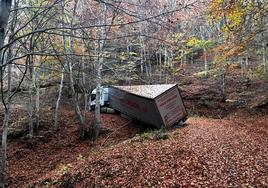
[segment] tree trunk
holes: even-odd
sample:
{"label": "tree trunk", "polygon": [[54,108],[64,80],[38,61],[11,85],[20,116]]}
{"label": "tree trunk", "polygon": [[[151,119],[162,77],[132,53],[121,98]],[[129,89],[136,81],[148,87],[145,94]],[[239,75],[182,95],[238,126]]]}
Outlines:
{"label": "tree trunk", "polygon": [[167,55],[167,47],[165,47],[164,54],[165,58],[164,59],[164,64],[166,67],[167,63],[167,58],[168,60]]}
{"label": "tree trunk", "polygon": [[[248,53],[245,58],[246,72],[249,67],[249,58]],[[247,53],[247,52],[246,51],[246,53]]]}
{"label": "tree trunk", "polygon": [[[33,55],[29,55],[28,58],[28,66],[29,72],[28,89],[28,97],[29,97],[27,106],[28,112],[29,135],[31,139],[33,136],[34,131],[33,122],[33,95],[34,77],[34,59]],[[30,38],[30,42],[29,47],[30,52],[34,52],[34,36],[33,34]],[[33,28],[32,28],[33,30],[35,29]]]}
{"label": "tree trunk", "polygon": [[7,74],[8,78],[8,89],[6,105],[4,117],[2,137],[2,156],[0,174],[0,188],[3,187],[5,187],[5,173],[7,154],[7,139],[8,127],[10,115],[10,105],[11,101],[10,97],[11,93],[11,81],[12,83],[11,74],[11,69],[12,65],[10,63],[8,66],[8,70]]}
{"label": "tree trunk", "polygon": [[34,76],[35,80],[36,96],[35,106],[36,112],[35,110],[36,123],[36,127],[38,128],[40,124],[40,89],[39,76],[37,71],[35,67],[34,70]]}
{"label": "tree trunk", "polygon": [[101,82],[101,65],[103,61],[103,57],[102,59],[101,56],[98,62],[97,73],[97,81],[96,94],[95,113],[95,121],[93,130],[94,132],[93,137],[94,141],[99,135],[100,128],[101,124],[100,109],[100,98]]}
{"label": "tree trunk", "polygon": [[223,102],[226,101],[226,79],[225,70],[221,70],[220,77],[220,81],[221,95],[221,99]]}
{"label": "tree trunk", "polygon": [[245,66],[242,55],[240,58],[241,72],[241,74],[244,79],[245,76]]}
{"label": "tree trunk", "polygon": [[85,128],[85,124],[84,119],[81,112],[78,101],[77,100],[75,96],[75,92],[73,76],[73,69],[72,65],[73,66],[71,62],[69,60],[68,62],[69,79],[69,81],[70,87],[72,99],[72,101],[75,107],[75,112],[79,120],[80,128],[80,137],[83,138],[84,138]]}
{"label": "tree trunk", "polygon": [[159,65],[160,79],[160,83],[162,83],[162,53],[160,48],[159,57]]}
{"label": "tree trunk", "polygon": [[167,67],[168,65],[168,54],[167,47],[165,47],[165,52],[164,56],[165,56],[164,62],[165,70],[165,82],[167,85],[168,79]]}
{"label": "tree trunk", "polygon": [[205,78],[209,77],[208,76],[208,66],[207,55],[207,51],[204,47],[203,52],[204,50],[204,64],[205,68],[204,66],[205,72]]}
{"label": "tree trunk", "polygon": [[169,62],[172,69],[174,68],[174,63],[173,62],[174,58],[174,54],[172,49],[170,49],[170,61]]}
{"label": "tree trunk", "polygon": [[144,53],[143,48],[144,48],[143,44],[144,46],[143,39],[144,38],[140,37],[140,47],[141,45],[140,49],[141,47],[140,52],[140,72],[143,73],[144,71],[144,54],[143,51]]}
{"label": "tree trunk", "polygon": [[30,55],[28,59],[29,59],[29,72],[30,76],[29,74],[28,89],[28,98],[29,96],[27,107],[28,113],[28,115],[29,135],[31,139],[33,136],[33,108],[32,108],[33,106],[32,101],[33,85],[33,70],[32,65],[33,67],[33,61],[32,63],[33,59],[31,55]]}
{"label": "tree trunk", "polygon": [[[0,180],[0,187],[4,187],[5,179],[5,170],[7,155],[7,137],[8,129],[10,114],[10,109],[11,97],[10,99],[11,93],[11,84],[12,86],[11,71],[12,65],[10,64],[8,64],[8,69],[7,73],[8,83],[7,96],[7,100],[5,103],[5,109],[3,125],[2,140],[2,159],[1,163]],[[12,58],[12,51],[10,47],[8,53],[7,58],[8,60]],[[2,79],[1,79],[2,81],[4,80]],[[2,72],[1,75],[2,77]]]}
{"label": "tree trunk", "polygon": [[[94,140],[98,138],[100,130],[101,123],[100,110],[100,99],[101,81],[102,83],[101,74],[102,66],[104,62],[104,56],[103,58],[105,40],[104,40],[106,36],[106,28],[107,27],[103,26],[101,28],[100,34],[99,47],[98,58],[96,82],[97,82],[96,93],[95,115],[95,121],[93,131],[93,138]],[[106,24],[106,13],[107,9],[106,4],[103,3],[102,5],[103,11],[103,16],[101,21],[101,25],[104,25]]]}
{"label": "tree trunk", "polygon": [[[0,171],[0,188],[4,188],[5,186],[5,172],[6,168],[7,150],[7,132],[9,120],[10,110],[10,103],[11,83],[11,65],[8,65],[8,95],[7,102],[5,107],[4,122],[3,120],[2,131],[3,131],[2,136],[2,151]],[[2,58],[3,52],[2,47],[4,46],[5,36],[6,31],[12,3],[12,0],[1,0],[0,3],[0,60],[1,66],[3,63]],[[1,67],[0,71],[1,73],[1,81],[3,81],[2,77],[5,67]],[[3,105],[6,101],[2,101]]]}
{"label": "tree trunk", "polygon": [[264,73],[267,73],[268,71],[267,63],[266,54],[267,56],[266,47],[266,40],[263,40],[262,43],[263,52],[262,55],[262,60],[264,68]]}
{"label": "tree trunk", "polygon": [[58,114],[59,106],[62,94],[63,87],[64,77],[64,66],[62,66],[61,73],[61,79],[59,88],[58,97],[56,103],[55,111],[54,122],[54,129],[56,132],[59,128],[58,123]]}
{"label": "tree trunk", "polygon": [[88,97],[87,104],[87,110],[90,111],[91,109],[91,100],[92,102],[91,97],[91,89],[89,89]]}
{"label": "tree trunk", "polygon": [[10,108],[9,104],[7,104],[8,106],[6,110],[5,110],[3,126],[2,141],[2,157],[0,173],[0,188],[5,187],[5,171],[6,167],[7,151],[7,140],[8,126],[9,122]]}
{"label": "tree trunk", "polygon": [[[84,57],[83,55],[82,62],[82,82],[83,90],[84,106],[84,111],[85,112],[83,113],[86,113],[88,104],[87,101],[88,103],[88,94],[86,84],[85,68],[85,62]],[[85,118],[85,114],[84,115],[84,119]]]}
{"label": "tree trunk", "polygon": [[[73,76],[73,65],[71,61],[69,59],[68,63],[69,79],[69,84],[71,92],[72,100],[73,103],[75,107],[75,112],[79,120],[80,128],[80,137],[83,138],[84,138],[85,128],[85,121],[83,116],[82,115],[78,101],[76,98],[75,93],[74,83]],[[70,38],[70,49],[73,53],[74,46],[74,43],[73,38]],[[67,46],[65,46],[65,52],[67,52]],[[72,30],[72,35],[74,35],[73,31]]]}
{"label": "tree trunk", "polygon": [[[77,98],[76,100],[75,92],[73,76],[73,63],[70,61],[72,60],[68,60],[66,64],[67,64],[69,77],[69,86],[72,98],[72,102],[75,108],[75,113],[79,120],[80,130],[80,137],[82,138],[84,137],[85,129],[85,122],[81,112],[79,104]],[[74,39],[73,37],[69,37],[69,50],[66,43],[66,39],[64,35],[63,34],[64,52],[66,54],[69,52],[74,52]],[[64,8],[65,1],[63,0],[62,3],[62,15],[66,14],[65,13]],[[77,1],[75,1],[73,14],[77,13],[76,12],[77,5]],[[74,30],[71,30],[70,32],[71,36],[73,36],[75,35]],[[72,19],[70,23],[70,24],[72,28],[73,22],[73,20]],[[64,23],[64,18],[63,16],[63,25]],[[74,14],[73,17],[74,19]]]}
{"label": "tree trunk", "polygon": [[[64,78],[65,64],[65,62],[62,62],[61,69],[61,77],[59,89],[58,93],[58,97],[56,103],[55,109],[54,122],[54,129],[56,132],[59,128],[58,121],[58,114],[60,102],[62,94]],[[63,28],[64,24],[65,18],[64,20],[65,12],[65,1],[63,0],[61,3],[61,15],[62,22],[61,24]],[[64,31],[62,31],[62,44],[64,48],[64,52],[67,53],[66,40],[66,38],[64,34]]]}
{"label": "tree trunk", "polygon": [[[0,48],[2,48],[3,47],[5,38],[5,34],[8,22],[10,12],[12,1],[13,0],[1,0],[0,3]],[[2,50],[0,50],[0,55],[2,52]]]}

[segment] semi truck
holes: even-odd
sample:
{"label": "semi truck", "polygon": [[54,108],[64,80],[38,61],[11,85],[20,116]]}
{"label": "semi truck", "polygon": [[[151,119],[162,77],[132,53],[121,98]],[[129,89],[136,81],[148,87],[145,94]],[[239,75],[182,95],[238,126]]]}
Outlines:
{"label": "semi truck", "polygon": [[[164,84],[160,85],[144,85],[122,86],[114,86],[104,87],[100,89],[101,95],[100,100],[101,107],[106,106],[115,110],[129,117],[151,125],[160,128],[174,125],[181,122],[185,122],[187,118],[187,112],[181,96],[179,88],[177,84]],[[96,94],[96,89],[94,89],[92,93],[92,100]],[[94,110],[95,101],[94,99],[91,104]]]}

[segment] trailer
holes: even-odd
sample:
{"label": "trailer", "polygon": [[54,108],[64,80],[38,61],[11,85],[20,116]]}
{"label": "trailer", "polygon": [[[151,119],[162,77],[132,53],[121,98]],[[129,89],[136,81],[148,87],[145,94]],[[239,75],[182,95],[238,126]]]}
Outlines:
{"label": "trailer", "polygon": [[140,121],[154,126],[158,128],[171,126],[181,121],[185,121],[187,117],[187,113],[177,84],[167,84],[163,85],[145,85],[123,86],[110,86],[109,89],[108,96],[109,106],[114,109],[132,118]]}

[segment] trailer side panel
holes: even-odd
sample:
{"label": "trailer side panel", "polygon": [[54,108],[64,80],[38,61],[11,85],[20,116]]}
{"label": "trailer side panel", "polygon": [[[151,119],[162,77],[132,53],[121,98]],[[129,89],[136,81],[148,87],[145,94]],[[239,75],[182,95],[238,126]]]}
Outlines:
{"label": "trailer side panel", "polygon": [[115,109],[128,116],[141,121],[155,126],[159,128],[163,126],[163,122],[160,115],[154,100],[135,95],[119,89],[114,87],[110,87],[109,90],[109,100],[111,108]]}

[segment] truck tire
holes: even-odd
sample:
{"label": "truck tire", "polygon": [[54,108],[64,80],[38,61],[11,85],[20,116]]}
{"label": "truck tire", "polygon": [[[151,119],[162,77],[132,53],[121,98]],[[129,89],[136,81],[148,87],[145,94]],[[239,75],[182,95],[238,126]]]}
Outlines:
{"label": "truck tire", "polygon": [[180,120],[175,124],[174,125],[175,129],[176,128],[178,127],[178,128],[181,127],[185,126],[186,125],[187,117],[185,117]]}

